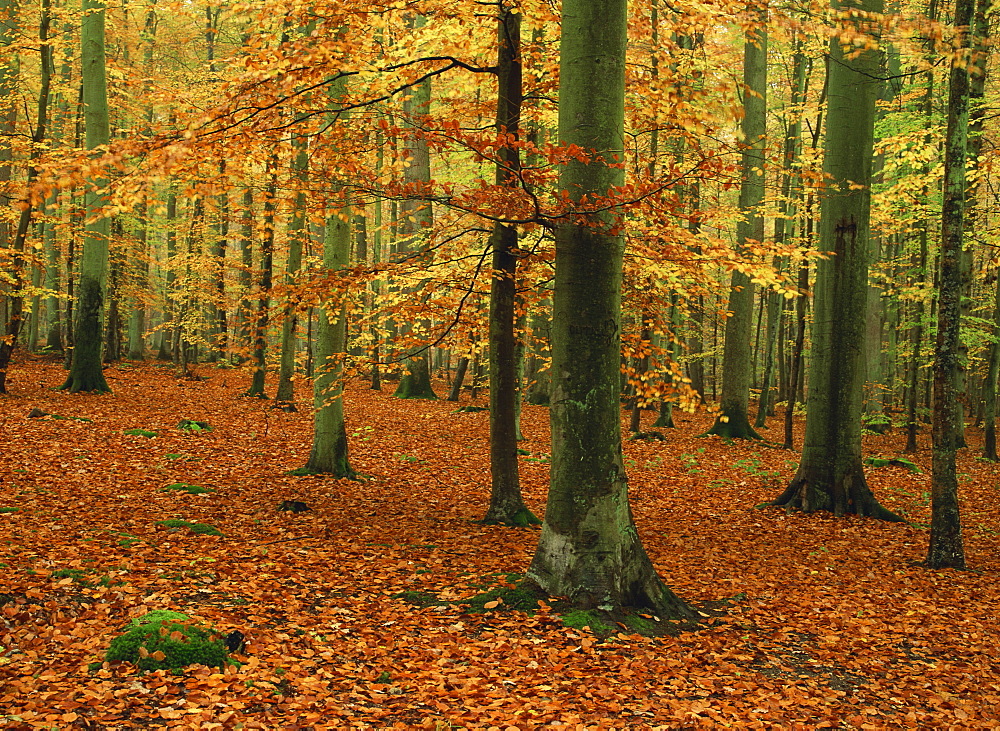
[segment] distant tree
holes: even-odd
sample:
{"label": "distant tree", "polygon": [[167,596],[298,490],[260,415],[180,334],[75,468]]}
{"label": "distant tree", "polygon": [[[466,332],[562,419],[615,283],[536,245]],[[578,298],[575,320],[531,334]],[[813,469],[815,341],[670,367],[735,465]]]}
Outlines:
{"label": "distant tree", "polygon": [[[417,198],[407,198],[400,204],[399,221],[399,251],[401,255],[416,254],[421,243],[421,237],[429,233],[433,224],[433,211],[430,201]],[[437,399],[432,387],[428,349],[424,348],[406,358],[401,378],[394,395],[399,398]],[[425,136],[415,133],[407,137],[406,153],[409,161],[403,175],[405,183],[426,184],[431,180],[429,144]],[[431,81],[428,77],[409,90],[403,104],[403,111],[410,124],[416,127],[418,118],[430,114],[431,94]],[[413,28],[422,28],[426,23],[426,18],[417,15],[410,22]],[[420,296],[418,287],[411,296]],[[400,329],[404,331],[409,330],[409,324]]]}
{"label": "distant tree", "polygon": [[[761,208],[765,191],[766,99],[767,85],[767,11],[765,6],[753,27],[747,31],[744,48],[743,91],[744,115],[742,125],[744,144],[741,163],[742,177],[739,204],[743,217],[737,227],[737,245],[742,248],[753,242],[762,242],[764,238],[764,217]],[[749,421],[749,393],[752,374],[750,345],[753,316],[754,285],[746,273],[734,269],[732,274],[724,343],[722,391],[717,419],[708,433],[728,438],[761,439]]]}
{"label": "distant tree", "polygon": [[[20,203],[16,227],[11,237],[7,221],[0,223],[0,245],[12,252],[10,291],[3,336],[0,340],[0,393],[6,393],[6,378],[11,358],[24,322],[25,287],[28,283],[24,276],[27,263],[25,256],[27,239],[36,207],[30,196],[30,189],[37,176],[36,161],[47,130],[49,93],[52,74],[52,48],[48,40],[51,17],[49,0],[43,0],[39,29],[41,81],[38,97],[36,122],[31,138],[33,144],[28,167],[26,184],[29,194]],[[0,5],[0,46],[9,48],[17,37],[17,7],[15,3]],[[14,58],[0,67],[0,104],[4,106],[6,99],[13,98],[18,76],[18,60],[15,53]],[[0,129],[10,134],[15,130],[16,111],[12,106],[8,109],[0,108]],[[10,180],[10,149],[5,146],[0,149],[0,184]],[[37,321],[37,305],[33,317]]]}

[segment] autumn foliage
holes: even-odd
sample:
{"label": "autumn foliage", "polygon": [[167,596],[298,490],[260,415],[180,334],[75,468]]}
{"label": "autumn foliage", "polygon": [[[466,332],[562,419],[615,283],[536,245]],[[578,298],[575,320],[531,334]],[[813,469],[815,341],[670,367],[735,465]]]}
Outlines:
{"label": "autumn foliage", "polygon": [[[675,636],[646,638],[618,626],[605,638],[568,626],[544,602],[533,616],[498,605],[481,615],[458,603],[525,570],[538,533],[478,524],[489,495],[487,413],[456,413],[452,402],[397,402],[354,381],[346,392],[352,463],[367,478],[361,482],[286,475],[302,464],[310,444],[310,417],[272,410],[268,404],[242,398],[246,374],[202,366],[203,381],[176,380],[165,366],[122,364],[105,371],[114,394],[98,398],[55,391],[64,371],[52,362],[18,362],[13,395],[0,402],[4,431],[4,472],[0,486],[0,706],[4,728],[710,728],[994,728],[1000,725],[1000,627],[997,617],[1000,534],[995,470],[965,451],[959,457],[970,572],[928,571],[919,565],[927,546],[928,445],[912,458],[921,473],[897,464],[867,469],[878,498],[915,525],[757,510],[795,469],[790,453],[758,444],[727,446],[716,438],[694,438],[710,424],[709,416],[681,414],[665,442],[627,441],[626,462],[641,540],[672,588],[706,615],[698,626],[679,626]],[[225,633],[238,628],[248,640],[238,666],[140,674],[128,663],[101,663],[110,643],[134,618],[153,610],[174,610]],[[542,513],[550,452],[545,408],[525,406],[521,477],[528,506]],[[866,437],[865,455],[896,456],[903,436]],[[215,526],[222,538],[156,525],[169,518]],[[437,602],[422,608],[397,597],[406,591],[430,596]],[[208,422],[211,432],[177,429],[181,418]],[[291,498],[312,508],[300,514],[276,509]],[[200,495],[164,487],[181,483],[213,489]],[[777,441],[778,421],[763,435]],[[51,416],[27,418],[34,407]]]}

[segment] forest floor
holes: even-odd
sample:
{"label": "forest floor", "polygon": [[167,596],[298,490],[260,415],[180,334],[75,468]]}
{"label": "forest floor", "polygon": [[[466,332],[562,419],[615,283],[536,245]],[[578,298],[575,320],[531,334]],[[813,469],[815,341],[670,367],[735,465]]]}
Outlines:
{"label": "forest floor", "polygon": [[[489,496],[488,413],[455,413],[455,402],[400,401],[355,382],[345,398],[352,464],[368,478],[358,482],[286,475],[304,464],[311,445],[311,414],[278,412],[267,402],[239,397],[249,383],[245,372],[200,366],[204,381],[176,380],[164,365],[125,363],[107,369],[112,396],[72,395],[55,390],[66,376],[57,363],[29,358],[12,367],[9,395],[0,398],[0,698],[0,728],[243,728],[274,729],[405,728],[1000,728],[1000,479],[995,465],[978,460],[981,432],[973,428],[959,462],[969,572],[922,568],[928,540],[930,469],[929,430],[920,435],[919,474],[902,466],[868,467],[869,482],[884,505],[914,521],[911,525],[754,509],[777,495],[793,474],[798,455],[759,443],[727,445],[717,438],[698,438],[711,422],[706,414],[682,414],[664,442],[626,442],[626,461],[640,535],[654,563],[674,591],[698,607],[733,597],[724,614],[670,637],[646,638],[623,630],[604,639],[566,625],[544,606],[532,616],[500,606],[479,615],[456,603],[418,608],[397,595],[421,591],[455,602],[528,567],[539,531],[480,525]],[[139,674],[129,663],[100,664],[110,641],[133,618],[153,609],[172,609],[248,639],[239,667]],[[525,406],[522,481],[526,500],[539,517],[544,513],[549,447],[546,409]],[[898,456],[903,434],[865,438],[865,455]],[[211,524],[224,536],[198,535],[156,524],[174,518]],[[176,427],[181,418],[207,421],[214,430],[192,434]],[[305,501],[313,510],[297,514],[276,510],[283,500]],[[214,489],[200,496],[163,488],[176,482]],[[764,437],[780,442],[781,424],[772,418]],[[64,418],[27,418],[34,407]],[[157,433],[155,438],[125,433],[135,428]]]}

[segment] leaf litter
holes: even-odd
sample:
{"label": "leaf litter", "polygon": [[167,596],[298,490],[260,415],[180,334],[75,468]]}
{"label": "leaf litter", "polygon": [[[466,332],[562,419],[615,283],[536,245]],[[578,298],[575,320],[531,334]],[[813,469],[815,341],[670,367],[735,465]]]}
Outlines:
{"label": "leaf litter", "polygon": [[[286,474],[305,463],[311,444],[311,415],[272,410],[269,403],[238,397],[246,385],[240,372],[203,368],[204,381],[176,380],[162,364],[107,369],[112,396],[56,392],[65,372],[48,361],[29,359],[17,366],[11,395],[0,401],[4,462],[0,518],[0,714],[4,728],[431,728],[1000,728],[1000,587],[1000,494],[996,466],[976,459],[981,432],[971,427],[959,461],[969,572],[928,571],[920,566],[926,551],[930,460],[928,435],[910,461],[922,469],[868,468],[868,480],[883,504],[912,521],[912,526],[756,509],[791,478],[798,455],[763,444],[701,438],[710,417],[682,414],[664,441],[626,441],[625,454],[636,518],[644,544],[669,586],[708,615],[699,627],[652,639],[623,626],[601,635],[565,624],[546,601],[532,614],[512,610],[495,597],[473,613],[467,600],[527,569],[538,531],[480,525],[489,497],[488,413],[455,414],[453,402],[401,401],[353,382],[345,396],[353,467],[366,478],[357,482]],[[172,610],[246,639],[234,667],[139,673],[130,664],[102,662],[109,644],[133,619],[153,610]],[[526,502],[542,516],[550,454],[546,409],[524,406],[521,475]],[[903,435],[866,436],[865,455],[900,455]],[[170,529],[160,520],[217,526],[222,536]],[[176,428],[179,413],[214,426],[197,434]],[[210,495],[162,490],[169,484],[211,485]],[[308,504],[306,513],[277,510],[288,499]],[[135,439],[124,432],[139,427],[158,433],[156,439]],[[67,419],[27,418],[34,407]],[[764,438],[778,440],[781,425],[774,419]]]}

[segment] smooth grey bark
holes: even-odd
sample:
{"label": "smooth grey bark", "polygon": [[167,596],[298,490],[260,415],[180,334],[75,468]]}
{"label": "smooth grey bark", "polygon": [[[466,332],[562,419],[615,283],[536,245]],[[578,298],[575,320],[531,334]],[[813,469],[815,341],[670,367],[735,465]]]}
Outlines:
{"label": "smooth grey bark", "polygon": [[[142,360],[145,356],[146,302],[143,294],[149,285],[150,262],[149,239],[149,207],[148,196],[144,195],[136,209],[137,227],[135,246],[135,259],[132,263],[131,270],[132,287],[135,292],[130,299],[130,313],[128,325],[128,359],[133,360]],[[147,10],[142,37],[144,45],[143,52],[143,62],[148,74],[152,63],[157,20],[156,9],[152,7]],[[145,115],[146,129],[151,126],[153,118],[153,109],[151,103],[147,108]],[[146,91],[150,91],[151,85],[146,83]]]}
{"label": "smooth grey bark", "polygon": [[[824,157],[825,188],[822,196],[818,248],[831,255],[817,263],[805,439],[799,469],[785,491],[772,504],[806,512],[829,511],[838,516],[851,513],[895,521],[903,520],[879,504],[866,482],[861,457],[861,423],[864,370],[863,356],[870,239],[871,170],[874,139],[875,102],[881,93],[880,52],[872,47],[846,54],[837,35],[831,40],[828,79],[828,108]],[[834,0],[833,11],[882,13],[882,0]],[[853,14],[847,23],[862,23]]]}
{"label": "smooth grey bark", "polygon": [[[613,209],[560,220],[556,230],[556,279],[553,300],[553,344],[551,424],[552,456],[549,492],[541,537],[526,577],[547,593],[565,597],[575,605],[607,610],[631,606],[654,608],[661,617],[691,616],[694,612],[668,589],[657,574],[639,539],[627,494],[627,480],[622,461],[620,418],[619,414],[621,290],[623,247],[619,211]],[[621,168],[608,164],[623,159],[625,54],[627,14],[626,0],[565,0],[562,6],[562,34],[560,46],[559,138],[562,144],[574,144],[593,153],[589,161],[571,160],[560,169],[559,185],[573,203],[604,196],[624,181]]]}
{"label": "smooth grey bark", "polygon": [[[329,474],[339,478],[355,478],[356,474],[350,465],[343,402],[343,359],[346,353],[347,331],[346,310],[343,303],[343,293],[338,293],[320,310],[316,328],[315,347],[316,364],[313,385],[314,415],[313,420],[313,445],[305,467],[310,472]],[[345,205],[340,212],[327,218],[324,236],[323,267],[329,271],[343,270],[348,265],[350,245],[349,207]]]}
{"label": "smooth grey bark", "polygon": [[[984,144],[984,126],[986,115],[985,95],[986,69],[990,56],[989,18],[986,12],[992,7],[992,0],[979,0],[976,6],[973,43],[974,51],[972,65],[983,72],[971,74],[969,81],[969,121],[968,164],[971,172],[978,171],[980,155]],[[994,340],[989,348],[988,369],[983,386],[984,458],[998,462],[996,447],[996,428],[998,385],[1000,374],[1000,273],[998,273],[994,299]],[[976,175],[968,175],[973,180],[967,191],[964,229],[966,235],[976,242],[980,234],[980,221],[983,215],[978,206]]]}
{"label": "smooth grey bark", "polygon": [[237,311],[237,331],[241,346],[249,350],[252,345],[252,311],[251,298],[253,263],[253,237],[254,229],[253,225],[254,217],[253,208],[254,200],[252,188],[246,187],[241,198],[240,227],[239,239],[241,264],[239,270],[238,279],[240,294],[240,299]]}
{"label": "smooth grey bark", "polygon": [[177,331],[176,315],[177,307],[176,267],[177,261],[176,225],[177,215],[177,199],[175,186],[171,183],[168,188],[165,214],[167,222],[166,238],[166,255],[164,280],[165,292],[163,316],[164,324],[158,355],[161,360],[171,360],[174,356],[173,340]]}
{"label": "smooth grey bark", "polygon": [[[226,259],[229,242],[230,211],[228,191],[224,191],[217,196],[218,214],[215,230],[215,241],[213,252],[214,300],[213,304],[214,316],[212,326],[214,337],[214,349],[213,358],[220,361],[225,359],[229,348],[228,315],[225,303],[226,279]],[[225,159],[220,159],[220,176],[224,176],[226,167]]]}
{"label": "smooth grey bark", "polygon": [[[350,464],[343,401],[343,368],[347,350],[347,312],[345,304],[346,291],[331,293],[324,307],[319,308],[314,347],[316,363],[313,381],[313,444],[305,469],[310,472],[329,474],[339,478],[355,479],[357,476]],[[338,181],[331,186],[332,203],[340,207],[327,216],[324,230],[323,267],[330,273],[343,270],[349,265],[351,246],[351,208],[344,186]],[[339,100],[346,94],[347,82],[341,78],[333,82],[330,93],[333,100]],[[303,230],[308,230],[308,225],[304,218],[304,200],[302,200]]]}
{"label": "smooth grey bark", "polygon": [[[919,416],[918,412],[920,379],[921,354],[927,308],[922,298],[918,298],[913,309],[912,319],[914,324],[911,330],[911,354],[907,379],[907,441],[903,452],[912,453],[917,451],[917,434],[919,427]],[[925,215],[919,223],[919,253],[916,261],[915,284],[926,284],[930,261],[929,254],[929,229],[931,224]],[[932,144],[930,129],[935,123],[935,81],[934,68],[930,66],[925,73],[926,84],[922,101],[922,111],[926,121],[924,140],[927,145]],[[927,17],[932,23],[937,20],[938,10],[937,0],[930,0]],[[930,195],[929,187],[924,185],[920,197],[926,202]],[[927,49],[930,53],[933,48],[933,41],[927,41]],[[929,174],[929,165],[925,164],[922,173]]]}
{"label": "smooth grey bark", "polygon": [[990,347],[987,371],[984,387],[984,435],[983,458],[992,461],[1000,461],[997,452],[996,423],[997,413],[997,383],[1000,376],[1000,273],[996,273],[996,279],[994,301],[994,341]]}
{"label": "smooth grey bark", "polygon": [[[88,181],[84,204],[89,222],[85,225],[80,263],[72,362],[67,380],[61,388],[72,392],[110,392],[102,368],[103,324],[107,284],[110,220],[102,212],[102,190],[109,183],[105,178],[95,178]],[[92,149],[108,146],[110,137],[105,60],[105,5],[99,0],[82,0],[81,58],[86,147]]]}
{"label": "smooth grey bark", "polygon": [[[764,216],[760,209],[765,193],[766,101],[767,77],[767,39],[766,22],[767,8],[761,10],[761,22],[747,30],[744,51],[743,101],[744,113],[742,128],[745,146],[741,158],[742,182],[738,205],[743,216],[737,226],[737,247],[741,250],[752,242],[762,242],[764,238]],[[735,269],[732,274],[724,343],[722,389],[718,418],[708,433],[728,438],[761,439],[748,420],[749,396],[752,374],[750,345],[753,314],[754,286],[749,276]]]}
{"label": "smooth grey bark", "polygon": [[[56,239],[56,230],[54,225],[47,225],[43,242],[46,260],[44,286],[47,293],[45,310],[46,314],[46,338],[45,349],[50,352],[58,352],[63,350],[61,311],[58,293],[60,285],[60,251]],[[58,195],[54,194],[47,199],[46,210],[50,211],[57,205]]]}

